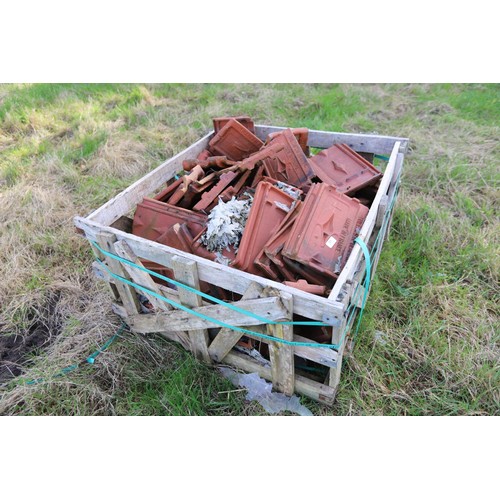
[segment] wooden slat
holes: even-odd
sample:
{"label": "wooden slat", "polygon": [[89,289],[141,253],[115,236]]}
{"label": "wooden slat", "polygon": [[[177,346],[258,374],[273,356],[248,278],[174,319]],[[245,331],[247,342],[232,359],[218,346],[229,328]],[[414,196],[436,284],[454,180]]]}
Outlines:
{"label": "wooden slat", "polygon": [[[221,329],[215,338],[214,338],[209,347],[209,353],[214,361],[219,362],[223,360],[225,356],[229,353],[236,343],[240,340],[243,335],[243,333],[226,328],[221,328]],[[252,283],[243,295],[241,300],[243,301],[255,299],[259,297],[262,291],[262,287],[257,283]]]}
{"label": "wooden slat", "polygon": [[[161,331],[196,330],[208,328],[220,328],[220,324],[195,316],[188,312],[180,310],[174,310],[167,314],[161,313],[135,316],[131,318],[130,323],[139,333],[152,333]],[[194,311],[233,326],[244,327],[261,324],[260,320],[254,318],[232,310],[222,305],[209,305],[211,306],[190,307]],[[240,308],[265,317],[272,321],[280,320],[286,312],[280,300],[275,297],[235,302]]]}
{"label": "wooden slat", "polygon": [[384,194],[381,199],[379,205],[378,209],[374,228],[379,229],[382,225],[388,205],[388,196]]}
{"label": "wooden slat", "polygon": [[334,390],[334,394],[336,394],[340,380],[343,357],[345,348],[346,342],[344,342],[339,349],[338,354],[336,366],[331,368],[330,369],[328,377],[328,385]]}
{"label": "wooden slat", "polygon": [[[328,148],[334,144],[341,143],[346,144],[354,150],[384,155],[390,155],[396,142],[400,143],[399,152],[406,153],[409,139],[405,138],[379,135],[361,134],[356,134],[309,130],[308,143],[309,147],[324,148]],[[286,129],[288,127],[278,127],[263,125],[256,125],[256,134],[261,140],[265,140],[268,134]]]}
{"label": "wooden slat", "polygon": [[[297,374],[295,376],[295,392],[302,394],[314,400],[322,403],[331,405],[334,401],[335,394],[335,390],[327,385],[321,384]],[[269,381],[272,381],[271,367],[267,366],[261,365],[253,360],[245,354],[232,351],[225,358],[224,362],[248,373],[255,373]]]}
{"label": "wooden slat", "polygon": [[[120,281],[116,281],[115,285],[123,305],[128,315],[134,315],[141,311],[140,306],[136,292],[132,290],[129,286]],[[111,232],[103,230],[97,236],[97,242],[101,248],[111,253],[114,253],[114,244],[116,241],[116,236]],[[109,269],[115,274],[128,278],[128,275],[120,263],[120,262],[109,257],[105,257]]]}
{"label": "wooden slat", "polygon": [[143,198],[153,192],[174,175],[178,171],[182,169],[182,162],[186,159],[195,158],[207,145],[210,137],[213,133],[209,133],[192,145],[170,159],[166,161],[137,181],[89,215],[87,218],[105,225],[109,225],[132,210]]}
{"label": "wooden slat", "polygon": [[[176,280],[193,288],[200,289],[200,285],[196,263],[190,260],[176,256],[173,260],[173,269]],[[190,329],[190,334],[192,351],[197,358],[208,363],[212,363],[208,350],[208,341],[209,343],[208,331],[204,328],[199,329]],[[179,287],[179,297],[182,304],[191,308],[201,306],[201,296]],[[190,317],[189,324],[193,321]]]}
{"label": "wooden slat", "polygon": [[265,287],[273,287],[280,291],[292,293],[294,301],[294,313],[316,320],[322,321],[325,315],[341,320],[344,311],[343,306],[331,300],[295,289],[274,281],[244,272],[182,251],[111,228],[104,227],[100,224],[81,217],[75,217],[75,225],[84,230],[87,238],[95,241],[97,233],[102,230],[109,230],[120,240],[125,240],[133,252],[140,258],[156,262],[171,269],[173,256],[181,256],[197,263],[200,280],[217,285],[242,295],[254,281]]}
{"label": "wooden slat", "polygon": [[[291,396],[294,392],[295,379],[294,360],[294,346],[281,343],[270,342],[269,347],[273,385],[277,390]],[[290,341],[293,341],[293,325],[267,325],[267,330],[268,334],[274,337]],[[285,321],[291,321],[293,316],[293,297],[281,291],[280,298],[287,311],[287,315],[282,319]]]}
{"label": "wooden slat", "polygon": [[[328,367],[332,367],[336,366],[337,352],[333,349],[309,347],[305,346],[294,346],[295,355]],[[216,355],[225,356],[224,350],[227,348],[222,346],[224,338],[223,335],[219,341],[218,338],[226,329],[221,329],[209,347],[209,352],[213,360],[217,362]],[[150,319],[142,322],[139,320],[138,325],[138,329],[131,328],[138,333],[146,333],[157,332],[158,325]],[[179,303],[178,292],[163,286],[157,285],[162,295]],[[250,325],[245,325],[246,329],[253,330],[257,333],[266,333],[264,326]],[[101,266],[96,263],[98,273],[96,276],[100,279],[104,279],[109,280],[109,275],[104,271],[102,271]],[[296,342],[311,342],[310,339],[294,334],[293,339]],[[240,333],[232,330],[227,330],[229,336],[234,334],[234,338],[241,338]],[[120,316],[125,318],[127,315],[121,311],[115,311],[115,304],[112,309]],[[130,324],[134,325],[135,317],[127,318],[127,320]],[[255,336],[255,339],[265,343],[269,342],[265,339]],[[208,323],[200,323],[198,326],[211,327]],[[203,305],[209,305],[207,301],[203,301]],[[227,344],[235,344],[228,340]],[[250,287],[256,286],[260,288],[256,283]],[[112,276],[109,281],[113,282]],[[222,360],[223,356],[217,359]],[[237,301],[238,306],[242,306]],[[258,315],[262,312],[258,310]],[[220,348],[216,347],[219,343]]]}
{"label": "wooden slat", "polygon": [[[163,295],[158,287],[149,274],[125,263],[121,263],[127,271],[133,282],[139,285],[151,290],[159,295]],[[128,246],[125,241],[119,241],[114,244],[115,253],[119,256],[141,266],[142,264],[133,253]],[[147,298],[156,310],[168,311],[172,309],[172,306],[153,295],[144,291],[140,292],[147,297]]]}
{"label": "wooden slat", "polygon": [[97,249],[91,244],[91,249],[94,255],[101,263],[94,261],[92,264],[92,269],[95,276],[107,282],[110,291],[112,296],[115,301],[121,300],[119,292],[114,281],[110,280],[109,277],[110,275],[103,270],[101,266],[106,266],[106,256]]}
{"label": "wooden slat", "polygon": [[[335,367],[337,363],[337,351],[327,348],[321,347],[297,346],[293,346],[294,354],[307,360],[310,360],[327,367]],[[253,331],[258,334],[268,334],[265,325],[254,325],[245,327],[247,329]],[[270,340],[254,335],[248,333],[244,335],[266,344],[273,343]],[[293,333],[293,342],[303,342],[310,343],[313,342],[309,339]]]}
{"label": "wooden slat", "polygon": [[[332,367],[336,366],[337,360],[337,351],[329,348],[300,346],[293,346],[294,354],[307,360],[310,360],[327,367]],[[292,339],[296,342],[304,342],[311,343],[310,339],[294,334]]]}
{"label": "wooden slat", "polygon": [[[157,284],[153,280],[150,275],[132,266],[122,263],[130,276],[133,282],[148,289],[161,296],[166,296]],[[123,258],[135,263],[135,264],[142,265],[124,241],[120,241],[114,244],[116,253]],[[172,306],[158,298],[149,292],[141,291],[146,296],[153,306],[155,310],[154,314],[160,311],[167,312],[172,311]],[[191,340],[188,334],[182,330],[169,334],[168,338],[178,342],[187,350],[192,350]]]}

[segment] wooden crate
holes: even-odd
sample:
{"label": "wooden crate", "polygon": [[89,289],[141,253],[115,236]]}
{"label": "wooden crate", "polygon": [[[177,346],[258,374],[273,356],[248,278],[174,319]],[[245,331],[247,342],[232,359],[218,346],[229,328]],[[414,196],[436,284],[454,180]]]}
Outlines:
{"label": "wooden crate", "polygon": [[[343,352],[347,343],[350,325],[347,312],[360,307],[364,290],[361,281],[366,265],[360,245],[355,245],[348,260],[328,298],[312,295],[259,276],[254,275],[135,236],[130,233],[131,218],[136,206],[143,198],[160,189],[181,170],[183,160],[196,157],[207,145],[213,134],[209,133],[180,153],[162,164],[86,217],[74,217],[75,225],[88,240],[96,242],[100,248],[138,265],[145,259],[172,269],[176,280],[197,289],[201,280],[242,296],[234,305],[265,318],[273,324],[268,324],[252,316],[246,316],[219,304],[211,304],[189,290],[158,285],[149,274],[124,262],[110,258],[91,245],[96,256],[103,264],[94,264],[96,275],[109,281],[114,299],[113,308],[135,332],[145,334],[157,332],[189,349],[199,359],[207,363],[221,363],[231,365],[246,372],[255,372],[273,383],[274,388],[288,394],[296,392],[326,404],[333,404],[340,377]],[[345,143],[358,152],[388,156],[388,162],[378,191],[359,236],[370,248],[376,239],[382,242],[389,231],[392,215],[389,209],[395,201],[404,158],[409,139],[386,136],[337,133],[311,130],[309,134],[309,147],[327,148],[336,143]],[[332,342],[338,349],[269,342],[269,363],[258,360],[234,348],[243,333],[226,328],[183,310],[174,309],[158,297],[164,297],[200,314],[257,333],[296,342],[312,342],[295,334],[293,325],[274,323],[291,321],[294,313],[330,325]],[[320,381],[317,376],[295,372],[294,355],[327,368]],[[137,294],[145,295],[154,307],[152,313],[142,313]],[[279,131],[282,127],[256,126],[256,134],[263,140],[269,133]],[[382,247],[380,243],[372,258],[372,277],[376,268]],[[112,275],[126,278],[137,286],[132,287]]]}

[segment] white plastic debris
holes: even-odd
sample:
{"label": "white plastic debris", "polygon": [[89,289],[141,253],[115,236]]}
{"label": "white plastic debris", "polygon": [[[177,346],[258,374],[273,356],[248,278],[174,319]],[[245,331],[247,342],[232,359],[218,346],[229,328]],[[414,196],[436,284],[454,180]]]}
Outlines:
{"label": "white plastic debris", "polygon": [[230,201],[224,202],[219,198],[218,204],[212,209],[208,217],[207,230],[201,238],[202,243],[210,252],[220,252],[231,245],[236,249],[238,248],[249,213],[253,199],[250,197],[244,200],[237,200],[234,196]]}
{"label": "white plastic debris", "polygon": [[238,373],[231,369],[226,367],[218,367],[224,377],[228,378],[233,384],[248,390],[246,397],[247,401],[258,401],[267,413],[274,414],[284,411],[288,411],[303,416],[312,416],[311,411],[301,404],[299,398],[295,395],[289,397],[281,393],[272,392],[272,384],[260,377],[257,373],[243,374]]}
{"label": "white plastic debris", "polygon": [[387,334],[384,332],[377,330],[374,333],[374,335],[375,341],[383,345],[387,344]]}

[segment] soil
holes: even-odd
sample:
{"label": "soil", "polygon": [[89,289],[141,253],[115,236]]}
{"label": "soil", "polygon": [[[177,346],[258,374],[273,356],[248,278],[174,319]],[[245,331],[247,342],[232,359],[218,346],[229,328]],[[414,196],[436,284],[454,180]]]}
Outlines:
{"label": "soil", "polygon": [[25,365],[29,363],[30,358],[41,349],[47,348],[60,332],[62,325],[62,319],[60,314],[57,310],[57,305],[60,299],[60,292],[49,294],[46,300],[45,305],[42,309],[27,315],[30,322],[30,326],[24,334],[0,334],[0,383],[3,383],[21,374]]}

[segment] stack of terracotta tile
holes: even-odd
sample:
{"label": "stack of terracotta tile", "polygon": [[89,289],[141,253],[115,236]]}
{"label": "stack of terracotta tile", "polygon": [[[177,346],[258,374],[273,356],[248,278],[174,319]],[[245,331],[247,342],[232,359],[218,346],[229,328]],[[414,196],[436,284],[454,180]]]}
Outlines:
{"label": "stack of terracotta tile", "polygon": [[[133,234],[197,255],[222,262],[244,271],[266,277],[315,294],[326,295],[345,264],[376,192],[376,185],[383,174],[371,163],[344,144],[336,144],[310,157],[308,145],[308,130],[304,128],[290,129],[268,135],[265,144],[255,134],[253,121],[247,116],[214,118],[214,134],[207,149],[196,158],[183,162],[184,175],[167,186],[153,198],[146,198],[138,205],[133,222]],[[238,245],[229,245],[218,252],[210,251],[203,242],[214,208],[232,200],[250,200],[251,207]],[[169,276],[168,271],[157,266],[155,270]],[[153,263],[144,263],[153,269]]]}

